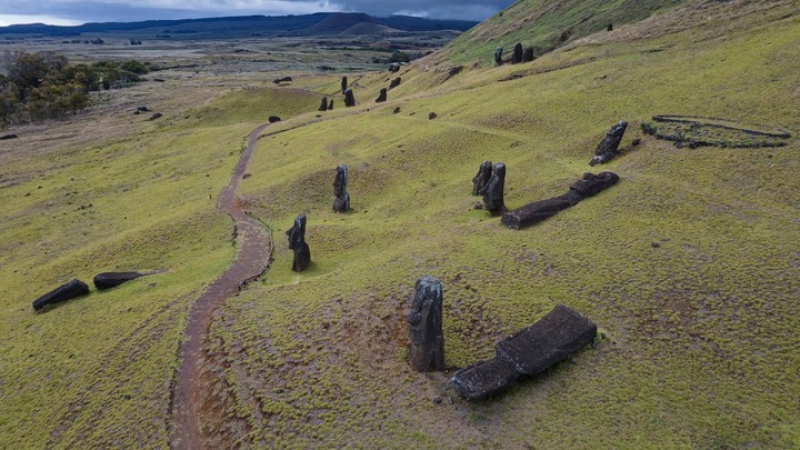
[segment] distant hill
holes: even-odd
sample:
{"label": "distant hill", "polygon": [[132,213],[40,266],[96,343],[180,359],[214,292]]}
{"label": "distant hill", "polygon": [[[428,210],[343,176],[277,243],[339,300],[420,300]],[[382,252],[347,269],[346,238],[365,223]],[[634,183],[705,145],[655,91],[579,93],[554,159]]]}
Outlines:
{"label": "distant hill", "polygon": [[37,24],[14,25],[0,28],[0,35],[9,36],[68,37],[89,37],[116,36],[179,40],[184,39],[222,39],[255,36],[313,36],[339,34],[362,24],[385,27],[399,31],[414,32],[453,30],[463,32],[475,26],[479,22],[451,20],[433,20],[403,16],[394,16],[386,18],[376,18],[363,13],[317,13],[306,15],[274,16],[244,16],[198,19],[172,20],[154,20],[135,22],[121,22],[89,23],[77,26],[60,26]]}

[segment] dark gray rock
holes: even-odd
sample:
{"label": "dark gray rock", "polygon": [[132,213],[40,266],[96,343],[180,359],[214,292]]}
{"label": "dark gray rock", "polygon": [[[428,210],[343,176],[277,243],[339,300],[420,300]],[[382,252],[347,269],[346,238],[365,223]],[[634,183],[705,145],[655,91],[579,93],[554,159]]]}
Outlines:
{"label": "dark gray rock", "polygon": [[89,288],[87,284],[77,279],[74,279],[43,295],[31,303],[35,311],[41,311],[46,306],[58,303],[89,294]]}
{"label": "dark gray rock", "polygon": [[596,325],[577,312],[563,305],[557,305],[551,312],[531,326],[518,332],[497,344],[496,349],[497,359],[512,363],[518,373],[531,376],[539,373],[564,359],[585,345],[593,341],[597,331]]}
{"label": "dark gray rock", "polygon": [[480,191],[488,184],[491,178],[492,172],[492,162],[487,160],[482,162],[476,175],[472,180],[473,184],[472,195],[476,196],[480,195]]}
{"label": "dark gray rock", "polygon": [[298,272],[303,272],[309,267],[311,260],[310,249],[305,240],[306,222],[306,218],[305,214],[300,214],[295,220],[293,225],[286,233],[288,237],[289,247],[294,253],[294,257],[292,266],[292,270]]}
{"label": "dark gray rock", "polygon": [[328,101],[327,97],[323,97],[319,106],[318,111],[327,111],[328,109]]}
{"label": "dark gray rock", "polygon": [[387,99],[387,89],[385,88],[381,88],[380,91],[380,93],[378,97],[375,101],[379,103],[381,102],[385,102]]}
{"label": "dark gray rock", "polygon": [[626,121],[621,120],[609,130],[604,138],[599,144],[595,151],[595,156],[590,160],[590,166],[607,162],[617,156],[620,143],[628,125]]}
{"label": "dark gray rock", "polygon": [[398,87],[401,83],[401,78],[399,77],[392,79],[390,83],[389,90],[394,89],[392,88]]}
{"label": "dark gray rock", "polygon": [[501,393],[507,390],[517,382],[521,375],[515,371],[515,367],[512,363],[497,359],[492,359],[487,361],[481,361],[459,370],[454,373],[450,380],[458,394],[463,398],[470,401],[480,401]]}
{"label": "dark gray rock", "polygon": [[479,190],[479,194],[483,197],[484,208],[489,212],[491,216],[498,216],[507,211],[504,201],[504,184],[506,173],[506,168],[504,163],[500,162],[495,164],[493,168],[490,180],[483,188]]}
{"label": "dark gray rock", "polygon": [[135,279],[144,276],[144,274],[138,272],[134,272],[106,272],[96,275],[93,279],[94,284],[99,291],[116,287],[124,283]]}
{"label": "dark gray rock", "polygon": [[347,165],[341,164],[337,166],[336,172],[336,177],[333,186],[334,190],[333,191],[335,198],[333,205],[333,211],[343,213],[350,210],[350,197],[347,191],[348,175]]}
{"label": "dark gray rock", "polygon": [[432,277],[423,276],[416,281],[414,298],[410,312],[406,318],[409,325],[409,338],[410,342],[409,361],[413,369],[422,372],[444,370],[444,341],[442,329],[442,287],[440,281]]}
{"label": "dark gray rock", "polygon": [[344,95],[344,102],[346,107],[351,107],[355,106],[355,102],[354,95],[352,89],[349,88],[345,90]]}

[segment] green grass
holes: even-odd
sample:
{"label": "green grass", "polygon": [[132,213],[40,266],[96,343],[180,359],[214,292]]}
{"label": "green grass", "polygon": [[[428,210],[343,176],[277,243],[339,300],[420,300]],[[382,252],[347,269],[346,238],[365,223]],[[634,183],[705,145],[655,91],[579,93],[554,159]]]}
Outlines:
{"label": "green grass", "polygon": [[[318,113],[319,98],[338,89],[338,77],[299,77],[296,84],[314,92],[280,89],[238,91],[191,109],[141,135],[91,149],[64,149],[66,157],[15,162],[3,175],[26,174],[32,178],[0,190],[4,211],[0,230],[3,322],[0,326],[0,441],[19,447],[166,447],[169,422],[168,391],[185,312],[200,290],[225,268],[233,256],[229,220],[212,208],[250,129],[273,113],[288,119],[265,130],[238,193],[250,212],[273,230],[274,260],[268,273],[228,302],[215,316],[208,347],[222,380],[216,390],[231,399],[217,412],[232,426],[214,439],[254,447],[477,448],[797,448],[800,409],[795,398],[800,389],[797,207],[800,202],[797,105],[800,76],[798,17],[790,2],[751,2],[701,6],[713,20],[672,27],[674,17],[692,17],[695,4],[647,25],[649,36],[634,24],[609,37],[591,36],[524,66],[471,68],[442,84],[448,66],[424,60],[402,73],[403,83],[381,107],[372,101],[389,77],[385,73],[365,74],[356,89],[357,107]],[[446,365],[458,368],[493,355],[495,342],[539,319],[560,302],[594,320],[606,337],[553,368],[492,401],[472,405],[459,399],[447,382],[448,373],[418,374],[407,367],[405,317],[417,276],[432,275],[443,281]],[[529,229],[513,232],[474,207],[470,181],[483,159],[507,163],[506,204],[511,207],[562,194],[588,167],[594,148],[611,125],[622,118],[631,122],[619,159],[597,169],[618,172],[621,183]],[[640,133],[638,126],[658,113],[722,117],[758,129],[782,128],[793,134],[786,147],[770,149],[678,148]],[[110,269],[169,270],[35,315],[28,303],[56,283]],[[313,261],[309,272],[294,274],[284,232],[301,211],[308,215],[307,237]],[[353,212],[332,213],[335,166],[348,163]]]}

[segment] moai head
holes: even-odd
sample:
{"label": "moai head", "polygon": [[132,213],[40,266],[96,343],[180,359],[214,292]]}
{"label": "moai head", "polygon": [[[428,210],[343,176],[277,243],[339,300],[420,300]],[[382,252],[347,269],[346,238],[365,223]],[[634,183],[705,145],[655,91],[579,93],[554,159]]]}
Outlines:
{"label": "moai head", "polygon": [[473,182],[473,186],[472,195],[478,196],[482,188],[486,186],[491,178],[492,172],[492,162],[487,160],[482,162],[476,175],[472,180]]}
{"label": "moai head", "polygon": [[288,236],[289,244],[289,249],[300,249],[305,243],[306,218],[306,214],[299,214],[295,220],[293,226],[285,232]]}

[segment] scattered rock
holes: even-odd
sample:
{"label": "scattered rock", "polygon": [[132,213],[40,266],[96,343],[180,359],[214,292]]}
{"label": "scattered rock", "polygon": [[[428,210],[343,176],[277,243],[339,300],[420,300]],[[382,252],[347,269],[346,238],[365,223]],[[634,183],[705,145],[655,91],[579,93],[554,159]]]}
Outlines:
{"label": "scattered rock", "polygon": [[34,310],[38,311],[42,310],[45,306],[63,302],[80,296],[89,295],[89,288],[87,284],[77,279],[74,279],[70,281],[36,299],[32,304]]}
{"label": "scattered rock", "polygon": [[289,249],[294,250],[294,257],[292,266],[292,270],[298,272],[303,272],[309,267],[311,260],[310,249],[305,240],[306,220],[305,214],[300,214],[295,220],[293,225],[286,233],[289,243]]}
{"label": "scattered rock", "polygon": [[446,81],[455,76],[459,74],[463,70],[463,66],[459,64],[459,66],[452,67],[448,70],[448,74],[445,80]]}
{"label": "scattered rock", "polygon": [[393,111],[394,114],[396,114],[400,113],[401,109],[400,107],[396,107]]}
{"label": "scattered rock", "polygon": [[116,287],[128,281],[144,276],[144,274],[137,272],[106,272],[96,275],[93,279],[94,284],[98,290],[104,290]]}
{"label": "scattered rock", "polygon": [[431,120],[436,119],[438,117],[436,113],[434,112],[430,112],[428,117],[430,121]]}
{"label": "scattered rock", "polygon": [[504,163],[500,162],[494,165],[490,178],[487,184],[477,192],[483,197],[484,208],[489,212],[492,217],[501,215],[507,211],[504,201],[504,182],[506,174],[506,167]]}
{"label": "scattered rock", "polygon": [[604,138],[599,144],[595,151],[595,155],[590,162],[590,166],[607,162],[617,156],[620,143],[628,125],[626,121],[621,120],[609,130]]}
{"label": "scattered rock", "polygon": [[651,245],[652,248],[660,248],[660,243],[656,242],[652,242]]}
{"label": "scattered rock", "polygon": [[415,285],[415,293],[410,313],[406,316],[409,327],[409,338],[410,342],[409,361],[413,369],[421,372],[438,371],[444,369],[444,341],[442,329],[442,289],[441,282],[433,277],[425,276],[418,278]]}
{"label": "scattered rock", "polygon": [[385,88],[381,88],[380,91],[380,93],[378,97],[375,101],[379,103],[381,102],[385,102],[387,99],[387,89]]}

